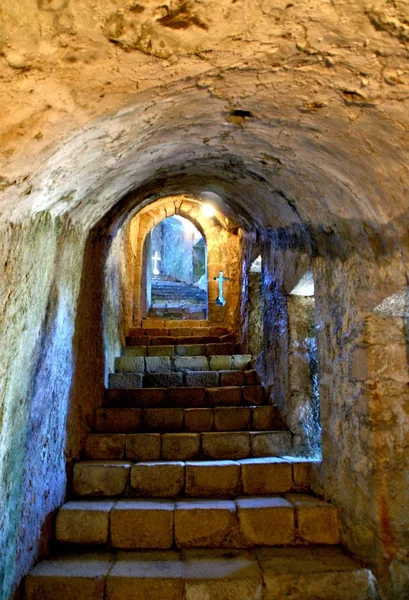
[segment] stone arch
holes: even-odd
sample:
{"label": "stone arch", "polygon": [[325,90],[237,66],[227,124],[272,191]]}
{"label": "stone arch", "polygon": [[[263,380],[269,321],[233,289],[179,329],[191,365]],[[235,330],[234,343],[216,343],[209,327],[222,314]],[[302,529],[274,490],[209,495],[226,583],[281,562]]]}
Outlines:
{"label": "stone arch", "polygon": [[[241,253],[241,231],[220,213],[216,210],[215,215],[210,218],[205,216],[201,210],[201,202],[194,198],[172,196],[157,201],[143,209],[136,215],[132,219],[130,230],[131,243],[135,258],[134,293],[134,323],[136,324],[143,318],[146,307],[143,296],[144,280],[143,268],[144,264],[144,247],[146,239],[151,230],[165,219],[175,215],[183,217],[190,221],[201,233],[207,243],[208,303],[208,320],[212,323],[222,324],[232,329],[237,327],[239,310]],[[215,280],[221,270],[228,279],[224,287],[224,295],[227,303],[223,306],[216,305],[218,295],[218,284]]]}

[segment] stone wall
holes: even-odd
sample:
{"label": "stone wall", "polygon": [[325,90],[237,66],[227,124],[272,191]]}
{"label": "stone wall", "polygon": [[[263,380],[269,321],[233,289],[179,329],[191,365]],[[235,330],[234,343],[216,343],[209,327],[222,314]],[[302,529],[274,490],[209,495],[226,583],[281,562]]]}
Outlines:
{"label": "stone wall", "polygon": [[315,490],[329,497],[340,509],[343,542],[351,550],[374,567],[381,589],[382,598],[401,600],[408,596],[409,582],[407,528],[407,500],[409,489],[407,438],[409,426],[408,413],[408,348],[405,321],[399,318],[379,316],[369,312],[385,294],[388,288],[394,291],[406,278],[403,264],[399,256],[379,259],[377,264],[356,256],[345,260],[330,261],[320,258],[314,260],[314,270],[317,316],[322,430],[322,464],[316,473]]}
{"label": "stone wall", "polygon": [[0,598],[8,599],[16,584],[40,552],[44,551],[51,532],[51,515],[64,499],[66,482],[65,456],[70,393],[78,355],[73,339],[85,240],[80,231],[66,219],[54,218],[43,213],[32,216],[30,221],[2,228],[0,238],[0,257],[2,268],[0,283],[1,312],[0,331],[2,358],[0,365],[0,545]]}
{"label": "stone wall", "polygon": [[294,449],[297,454],[320,458],[321,450],[320,405],[318,383],[318,361],[315,328],[315,302],[313,297],[306,297],[289,295],[287,299],[288,317],[289,352],[289,393],[286,406],[287,422],[294,435]]}

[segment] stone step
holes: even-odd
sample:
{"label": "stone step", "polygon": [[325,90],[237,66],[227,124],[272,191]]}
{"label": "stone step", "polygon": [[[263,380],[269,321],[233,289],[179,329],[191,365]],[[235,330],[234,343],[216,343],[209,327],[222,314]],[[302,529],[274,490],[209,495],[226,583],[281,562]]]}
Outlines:
{"label": "stone step", "polygon": [[98,501],[76,500],[68,502],[59,509],[56,520],[56,540],[61,543],[97,545],[109,545],[115,549],[138,550],[146,549],[237,548],[250,548],[256,546],[272,546],[308,544],[337,545],[340,540],[337,507],[311,495],[295,494],[241,497],[234,499],[195,498],[174,500],[170,499],[126,499]]}
{"label": "stone step", "polygon": [[266,400],[264,389],[260,386],[249,385],[251,386],[223,386],[204,388],[206,387],[165,387],[112,389],[105,390],[105,406],[110,407],[159,408],[171,407],[192,408],[205,408],[219,406],[252,406],[265,404]]}
{"label": "stone step", "polygon": [[172,335],[160,336],[152,336],[144,335],[131,337],[129,336],[126,337],[126,346],[168,346],[205,345],[205,355],[219,354],[235,354],[236,343],[233,336],[176,336]]}
{"label": "stone step", "polygon": [[[122,348],[122,357],[171,356],[181,356],[185,357],[206,356],[210,358],[214,356],[223,357],[225,361],[232,360],[232,355],[241,355],[241,344],[234,344],[230,343],[202,344],[163,344],[151,345],[141,344],[126,346]],[[231,350],[233,347],[233,352],[226,352],[226,350]]]}
{"label": "stone step", "polygon": [[[259,383],[256,372],[251,367],[252,356],[247,354],[238,354],[218,356],[207,356],[198,354],[193,356],[181,354],[176,356],[170,353],[177,348],[179,353],[189,349],[189,346],[153,346],[147,348],[148,352],[148,356],[123,356],[115,359],[115,373],[166,373],[186,371],[209,371],[229,373],[231,378],[234,371],[237,375],[241,383],[232,383],[229,385],[240,385],[251,384],[255,381]],[[252,371],[249,375],[251,382],[246,382],[244,371]]]}
{"label": "stone step", "polygon": [[96,410],[94,427],[96,432],[105,433],[162,432],[177,431],[191,433],[211,431],[244,431],[248,430],[261,431],[269,431],[282,428],[282,422],[277,410],[270,406],[234,406],[230,407],[193,408],[182,408],[178,407],[164,408],[101,408]]}
{"label": "stone step", "polygon": [[[173,498],[178,497],[209,497],[232,498],[242,495],[267,495],[294,492],[309,492],[311,467],[317,462],[305,459],[277,458],[269,457],[237,460],[189,461],[172,460],[164,461],[144,461],[133,464],[131,462],[146,456],[153,450],[154,442],[159,440],[147,438],[146,446],[135,444],[131,437],[126,440],[112,440],[104,445],[106,453],[123,459],[127,453],[131,461],[82,461],[75,464],[74,471],[74,491],[76,495],[86,497],[108,497],[121,495],[139,497]],[[101,440],[88,440],[88,448],[93,452],[102,446]],[[156,448],[157,456],[160,456],[160,449]],[[172,449],[171,442],[168,450]]]}
{"label": "stone step", "polygon": [[238,431],[240,432],[164,433],[94,433],[87,436],[84,451],[84,457],[95,459],[110,459],[142,461],[169,460],[235,460],[247,458],[272,457],[291,455],[292,451],[292,434],[288,431]]}
{"label": "stone step", "polygon": [[283,548],[258,548],[251,550],[230,550],[136,551],[105,552],[93,553],[85,551],[56,555],[38,564],[25,579],[25,600],[173,600],[284,600],[374,600],[376,596],[374,588],[374,578],[370,570],[363,567],[346,555],[337,547],[310,546]]}
{"label": "stone step", "polygon": [[[259,404],[263,402],[264,391],[261,386],[249,384],[249,381],[253,381],[253,377],[246,378],[245,372],[227,371],[177,371],[172,372],[132,373],[117,373],[109,375],[108,384],[110,389],[165,388],[177,388],[181,387],[190,388],[195,388],[200,387],[204,388],[233,387],[240,389],[246,389],[247,399],[252,394],[254,398],[253,404]],[[253,388],[252,392],[249,388]]]}

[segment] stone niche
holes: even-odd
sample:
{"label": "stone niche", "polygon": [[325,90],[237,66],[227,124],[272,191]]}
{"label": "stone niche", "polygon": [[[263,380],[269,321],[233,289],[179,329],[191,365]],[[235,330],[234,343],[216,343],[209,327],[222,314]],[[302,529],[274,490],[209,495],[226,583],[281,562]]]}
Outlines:
{"label": "stone niche", "polygon": [[[180,243],[180,236],[175,229],[172,234],[168,231],[164,234],[166,226],[162,226],[162,235],[159,226],[175,216],[185,218],[201,233],[205,245],[201,245],[198,239],[187,248],[183,245],[183,251],[193,257],[183,267],[186,271],[183,279],[188,282],[197,283],[202,289],[206,289],[208,296],[208,321],[229,327],[232,331],[238,329],[240,302],[242,240],[242,231],[216,211],[213,217],[206,217],[201,208],[201,203],[195,199],[175,196],[156,201],[143,209],[132,219],[129,230],[130,242],[134,253],[133,296],[133,321],[135,325],[146,315],[150,305],[149,291],[152,266],[149,258],[156,249],[163,248],[164,243]],[[170,265],[166,260],[159,262],[159,271],[171,275],[182,270],[179,262],[180,253],[175,253]],[[223,295],[226,301],[223,306],[216,303],[219,294],[218,275],[221,270],[226,280],[223,284]],[[207,272],[207,281],[203,281],[203,274],[200,270],[200,262],[202,256],[206,256],[205,272]],[[165,236],[170,236],[167,242]]]}

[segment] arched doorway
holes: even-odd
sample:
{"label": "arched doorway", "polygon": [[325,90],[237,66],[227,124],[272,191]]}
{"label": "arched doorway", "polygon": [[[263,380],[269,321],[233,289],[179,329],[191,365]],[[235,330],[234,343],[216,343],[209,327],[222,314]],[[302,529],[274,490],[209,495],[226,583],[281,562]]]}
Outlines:
{"label": "arched doorway", "polygon": [[163,220],[154,227],[146,237],[143,258],[143,272],[144,286],[146,290],[146,315],[153,317],[207,319],[208,305],[207,246],[205,237],[191,221],[179,215],[174,215]]}

